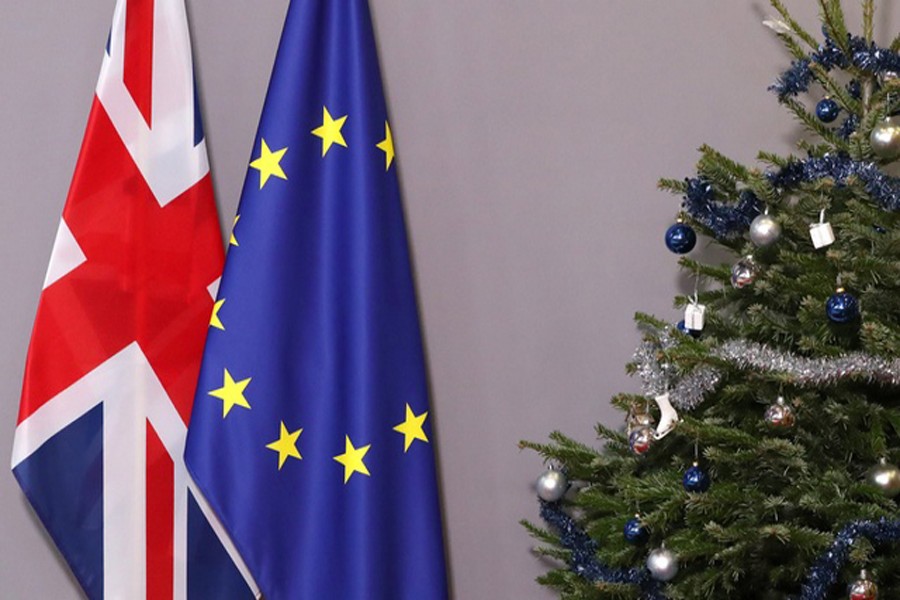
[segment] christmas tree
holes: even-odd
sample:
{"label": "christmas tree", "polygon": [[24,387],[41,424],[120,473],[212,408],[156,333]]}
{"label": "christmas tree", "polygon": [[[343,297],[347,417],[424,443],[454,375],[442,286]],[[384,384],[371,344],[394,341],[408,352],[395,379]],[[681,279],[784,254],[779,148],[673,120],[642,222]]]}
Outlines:
{"label": "christmas tree", "polygon": [[[660,187],[683,197],[682,210],[664,237],[666,244],[696,283],[696,292],[674,299],[685,319],[676,326],[640,312],[636,318],[645,336],[628,369],[641,379],[643,394],[617,394],[611,402],[626,415],[624,429],[598,425],[599,449],[553,432],[549,444],[522,442],[545,457],[549,468],[536,481],[544,525],[525,524],[542,543],[538,550],[560,564],[538,580],[568,599],[646,598],[651,599],[900,599],[900,516],[896,498],[900,490],[900,420],[900,179],[889,174],[900,153],[900,35],[887,47],[873,41],[874,0],[862,1],[862,35],[849,33],[841,0],[820,0],[821,33],[804,29],[779,0],[770,0],[776,15],[764,23],[783,41],[794,60],[770,89],[807,131],[791,157],[761,151],[756,165],[747,167],[704,146],[694,178],[661,180]],[[730,264],[708,264],[691,255],[700,238],[733,254]]]}

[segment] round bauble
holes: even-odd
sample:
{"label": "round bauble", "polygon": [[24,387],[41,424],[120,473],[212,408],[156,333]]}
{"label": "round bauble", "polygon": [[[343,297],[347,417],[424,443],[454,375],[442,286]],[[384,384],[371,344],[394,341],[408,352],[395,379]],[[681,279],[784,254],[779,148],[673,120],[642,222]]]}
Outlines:
{"label": "round bauble", "polygon": [[786,403],[783,397],[778,397],[775,403],[769,406],[765,412],[764,417],[765,422],[773,429],[778,429],[782,430],[792,428],[796,422],[796,417],[793,409],[790,405]]}
{"label": "round bauble", "polygon": [[900,494],[900,469],[895,465],[889,463],[883,457],[877,465],[870,469],[867,475],[867,482],[871,485],[878,488],[885,496],[892,498]]}
{"label": "round bauble", "polygon": [[818,102],[816,109],[816,115],[823,123],[831,123],[837,118],[840,112],[840,106],[832,98],[825,98]]}
{"label": "round bauble", "polygon": [[696,462],[684,473],[683,480],[683,486],[686,491],[700,493],[706,492],[710,488],[711,480],[707,472],[703,469]]}
{"label": "round bauble", "polygon": [[751,241],[758,247],[765,247],[777,241],[781,235],[781,227],[777,221],[771,216],[767,214],[761,214],[754,219],[751,223],[749,233]]}
{"label": "round bauble", "polygon": [[740,289],[750,285],[757,279],[760,271],[759,267],[751,256],[747,256],[738,261],[731,269],[731,282],[734,288]]}
{"label": "round bauble", "polygon": [[629,437],[629,446],[632,452],[637,455],[643,455],[649,451],[654,439],[653,430],[647,426],[640,426],[632,431]]}
{"label": "round bauble", "polygon": [[651,551],[647,558],[646,565],[652,577],[659,581],[667,582],[673,579],[677,575],[678,569],[678,561],[676,555],[671,551],[663,547]]}
{"label": "round bauble", "polygon": [[623,534],[626,541],[632,544],[638,545],[646,543],[649,538],[649,531],[637,514],[635,517],[630,519],[626,522],[623,530]]}
{"label": "round bauble", "polygon": [[699,338],[702,334],[701,330],[688,329],[683,319],[678,322],[676,326],[679,331],[688,335],[695,338]]}
{"label": "round bauble", "polygon": [[665,235],[665,243],[669,250],[677,254],[685,254],[691,251],[695,246],[697,239],[695,231],[688,225],[679,221],[668,228]]}
{"label": "round bauble", "polygon": [[536,492],[541,499],[548,502],[555,502],[560,500],[565,494],[569,486],[566,476],[560,471],[551,468],[542,473],[535,483]]}
{"label": "round bauble", "polygon": [[843,324],[853,321],[859,316],[859,302],[853,295],[847,292],[843,288],[839,288],[826,302],[825,308],[827,317],[834,323]]}
{"label": "round bauble", "polygon": [[849,600],[878,600],[878,589],[875,583],[869,580],[865,571],[863,571],[858,579],[849,586],[848,593]]}
{"label": "round bauble", "polygon": [[894,117],[890,117],[877,124],[873,129],[870,135],[870,144],[875,155],[884,160],[893,160],[900,157],[900,122]]}
{"label": "round bauble", "polygon": [[894,71],[880,71],[877,76],[879,84],[883,87],[894,81],[898,79],[898,73]]}

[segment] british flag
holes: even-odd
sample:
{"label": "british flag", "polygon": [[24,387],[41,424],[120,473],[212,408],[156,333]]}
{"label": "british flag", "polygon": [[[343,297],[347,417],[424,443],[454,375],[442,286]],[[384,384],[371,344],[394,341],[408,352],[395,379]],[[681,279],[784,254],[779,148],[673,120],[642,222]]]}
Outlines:
{"label": "british flag", "polygon": [[40,300],[27,360],[12,459],[12,471],[89,598],[122,599],[253,598],[256,588],[245,580],[237,556],[187,476],[181,457],[206,334],[223,261],[223,249],[197,98],[184,0],[118,0],[81,152],[59,226]]}

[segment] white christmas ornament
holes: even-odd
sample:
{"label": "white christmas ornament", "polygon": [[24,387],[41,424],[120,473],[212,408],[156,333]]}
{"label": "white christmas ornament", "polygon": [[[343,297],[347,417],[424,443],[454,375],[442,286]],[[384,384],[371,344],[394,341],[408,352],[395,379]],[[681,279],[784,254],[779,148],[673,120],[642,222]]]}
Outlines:
{"label": "white christmas ornament", "polygon": [[789,34],[793,32],[793,30],[787,23],[782,20],[773,18],[770,18],[763,21],[762,24],[778,34]]}
{"label": "white christmas ornament", "polygon": [[706,306],[693,301],[686,306],[684,316],[684,325],[686,329],[693,331],[702,331],[705,323],[705,318]]}
{"label": "white christmas ornament", "polygon": [[810,234],[814,247],[817,249],[831,245],[835,240],[835,236],[831,225],[825,221],[825,210],[820,211],[820,219],[819,223],[810,224]]}
{"label": "white christmas ornament", "polygon": [[676,555],[665,547],[661,547],[654,550],[650,553],[647,559],[646,565],[652,576],[655,580],[666,582],[671,580],[677,575],[679,566]]}
{"label": "white christmas ornament", "polygon": [[654,437],[657,439],[661,439],[673,431],[680,419],[677,412],[671,404],[668,393],[654,397],[660,411],[660,419]]}

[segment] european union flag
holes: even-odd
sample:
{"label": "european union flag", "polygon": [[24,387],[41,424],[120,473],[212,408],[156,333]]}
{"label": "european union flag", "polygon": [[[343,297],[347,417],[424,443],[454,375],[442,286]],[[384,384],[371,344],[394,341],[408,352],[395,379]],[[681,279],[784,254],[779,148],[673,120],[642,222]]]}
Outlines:
{"label": "european union flag", "polygon": [[386,110],[367,0],[295,0],[290,4],[211,322],[186,448],[187,467],[235,542],[267,600],[292,599],[426,600],[447,598],[442,531],[424,361],[391,130]]}

